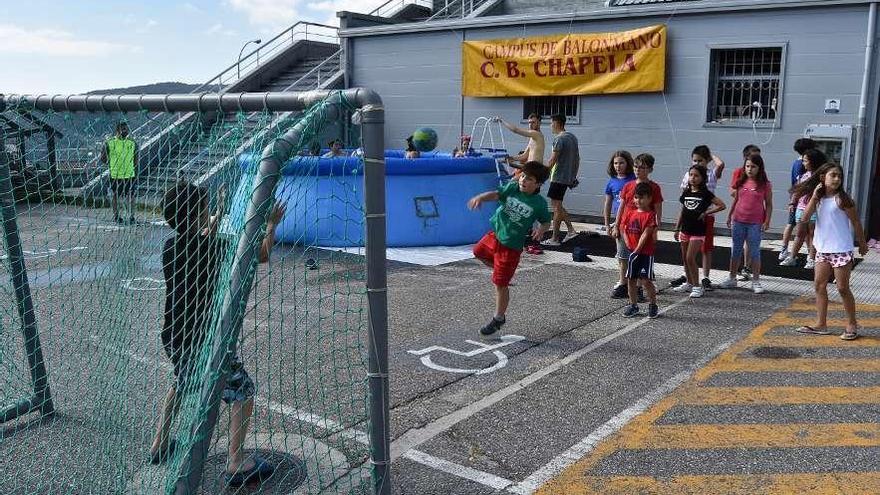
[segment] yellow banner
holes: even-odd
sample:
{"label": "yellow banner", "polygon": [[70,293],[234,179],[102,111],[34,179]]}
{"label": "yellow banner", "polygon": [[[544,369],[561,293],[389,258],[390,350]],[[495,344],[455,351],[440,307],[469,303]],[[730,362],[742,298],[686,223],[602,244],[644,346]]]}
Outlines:
{"label": "yellow banner", "polygon": [[664,24],[634,30],[615,33],[594,33],[462,42],[462,92],[463,96],[486,97],[598,94],[663,91],[665,82],[667,29]]}

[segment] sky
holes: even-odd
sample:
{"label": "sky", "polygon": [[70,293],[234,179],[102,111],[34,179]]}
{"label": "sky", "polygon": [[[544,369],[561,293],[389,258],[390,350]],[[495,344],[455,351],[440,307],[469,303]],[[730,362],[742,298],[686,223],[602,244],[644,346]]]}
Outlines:
{"label": "sky", "polygon": [[[130,1],[116,0],[0,0],[0,94],[69,94],[169,81],[203,83],[236,62],[241,47],[249,40],[260,38],[265,42],[300,20],[338,26],[337,11],[370,12],[385,0],[150,0]],[[255,48],[252,43],[246,52]]]}

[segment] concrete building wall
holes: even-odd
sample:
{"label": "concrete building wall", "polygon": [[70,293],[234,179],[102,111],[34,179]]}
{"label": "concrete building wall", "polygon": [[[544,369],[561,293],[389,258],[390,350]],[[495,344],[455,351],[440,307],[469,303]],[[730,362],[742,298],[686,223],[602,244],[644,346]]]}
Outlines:
{"label": "concrete building wall", "polygon": [[[721,183],[728,184],[733,169],[741,165],[741,147],[752,142],[762,147],[770,178],[774,185],[773,230],[780,230],[787,218],[789,171],[793,158],[792,144],[810,124],[856,124],[863,71],[868,6],[858,5],[825,8],[787,9],[588,21],[481,28],[476,20],[472,29],[358,37],[352,39],[352,84],[378,90],[386,104],[386,141],[390,147],[402,145],[404,138],[419,126],[435,127],[440,137],[440,148],[452,150],[461,131],[469,132],[476,117],[497,115],[514,122],[522,121],[522,98],[465,98],[461,96],[461,41],[580,32],[620,31],[660,23],[668,24],[667,88],[664,93],[579,96],[580,122],[568,127],[579,139],[582,160],[580,172],[581,186],[569,192],[565,202],[570,212],[588,215],[601,215],[608,157],[616,149],[627,149],[633,153],[650,152],[658,159],[653,178],[662,185],[666,199],[664,221],[673,221],[678,213],[679,182],[690,164],[690,150],[697,144],[706,144],[729,164]],[[709,77],[710,45],[758,46],[786,44],[779,128],[721,128],[704,125]],[[515,152],[524,147],[524,139],[509,133],[504,136],[508,151]],[[870,143],[872,144],[877,92],[872,92],[869,102]],[[841,112],[833,115],[823,113],[827,98],[840,98]],[[719,188],[720,195],[729,204],[726,188]],[[551,138],[547,121],[543,128],[549,142]]]}

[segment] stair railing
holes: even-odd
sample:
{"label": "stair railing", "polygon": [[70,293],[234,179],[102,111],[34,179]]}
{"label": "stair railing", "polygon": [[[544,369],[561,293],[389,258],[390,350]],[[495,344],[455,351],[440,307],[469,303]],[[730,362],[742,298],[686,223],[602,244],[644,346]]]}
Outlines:
{"label": "stair railing", "polygon": [[216,85],[216,92],[222,92],[224,87],[228,87],[238,82],[242,79],[239,74],[247,75],[265,63],[297,42],[305,40],[312,41],[321,41],[334,44],[338,44],[339,39],[336,27],[312,22],[300,21],[291,26],[268,41],[263,43],[243,57],[192,91],[193,93],[207,90]]}
{"label": "stair railing", "polygon": [[[335,60],[341,60],[343,50],[341,49],[336,52],[325,59],[282,90],[280,91],[306,91],[316,89],[320,89],[322,85],[321,77],[322,69],[331,62]],[[179,176],[184,172],[189,169],[204,156],[209,152],[208,148],[206,148],[189,160],[182,166],[177,169],[177,175]],[[285,113],[276,117],[269,127],[275,127],[282,121],[277,118],[283,116],[285,118],[291,115],[291,113]],[[315,83],[310,83],[305,87],[298,87],[300,83],[308,80],[312,75],[317,75]],[[231,135],[234,130],[230,129],[225,132],[216,142],[221,142]]]}
{"label": "stair railing", "polygon": [[465,18],[485,4],[488,0],[454,0],[452,1],[446,0],[443,7],[434,12],[425,22],[440,19]]}
{"label": "stair railing", "polygon": [[388,0],[368,14],[371,15],[381,17],[391,17],[396,13],[404,8],[405,6],[410,4],[422,6],[431,9],[433,8],[433,1],[429,0]]}
{"label": "stair railing", "polygon": [[305,80],[313,74],[317,74],[317,83],[315,88],[310,87],[308,88],[296,89],[300,91],[315,89],[321,85],[321,69],[330,62],[336,59],[341,61],[343,50],[341,49],[332,54],[282,90],[283,91],[291,91],[301,82]]}

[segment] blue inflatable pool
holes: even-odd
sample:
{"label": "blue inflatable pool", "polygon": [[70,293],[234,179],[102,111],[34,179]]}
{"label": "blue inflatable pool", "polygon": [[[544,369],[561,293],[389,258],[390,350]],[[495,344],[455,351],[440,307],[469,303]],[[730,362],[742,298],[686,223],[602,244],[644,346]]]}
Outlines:
{"label": "blue inflatable pool", "polygon": [[[388,247],[464,245],[477,242],[489,228],[489,219],[495,208],[493,204],[487,204],[473,212],[466,207],[468,199],[482,192],[495,189],[499,184],[493,157],[452,158],[449,154],[429,153],[418,159],[405,159],[403,151],[389,149],[386,153],[386,187],[387,243]],[[275,197],[287,205],[287,213],[275,236],[280,242],[316,246],[339,247],[362,246],[365,238],[363,203],[363,163],[357,158],[296,157],[285,164]],[[246,204],[241,199],[249,193],[252,181],[243,179],[232,204]],[[247,173],[253,173],[257,157],[243,156],[241,160],[242,169]]]}

